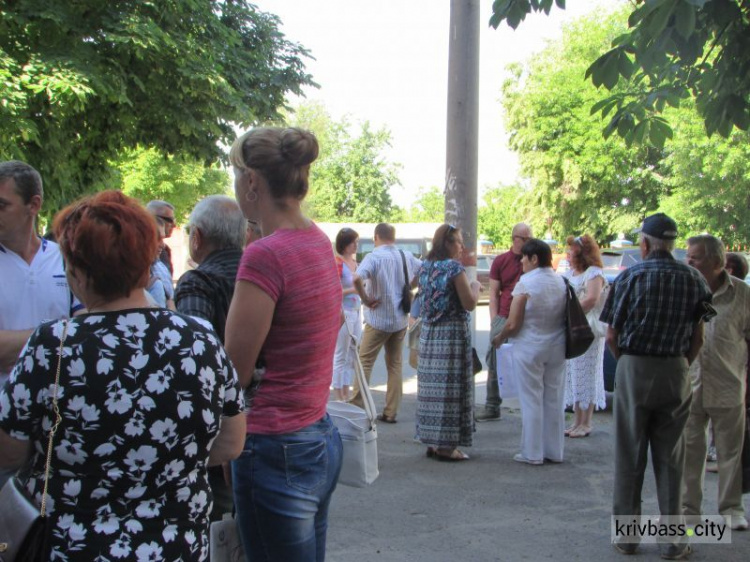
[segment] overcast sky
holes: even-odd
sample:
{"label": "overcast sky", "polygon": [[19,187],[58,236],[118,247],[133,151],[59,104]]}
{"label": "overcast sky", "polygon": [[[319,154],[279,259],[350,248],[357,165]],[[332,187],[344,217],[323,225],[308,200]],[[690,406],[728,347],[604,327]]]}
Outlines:
{"label": "overcast sky", "polygon": [[[308,99],[321,101],[336,120],[347,114],[356,122],[368,120],[374,125],[387,127],[392,132],[393,146],[390,159],[403,165],[400,175],[403,187],[391,194],[398,204],[407,205],[421,186],[444,186],[445,158],[449,0],[255,0],[261,10],[277,14],[283,22],[282,30],[289,39],[300,43],[309,49],[316,60],[308,60],[307,68],[321,88],[306,90]],[[517,158],[507,147],[499,98],[507,63],[524,60],[544,47],[546,39],[560,37],[562,23],[588,12],[598,5],[615,5],[623,0],[568,0],[566,11],[554,9],[550,16],[530,16],[515,32],[504,24],[497,30],[488,27],[492,0],[481,0],[480,5],[480,73],[479,188],[517,182]]]}

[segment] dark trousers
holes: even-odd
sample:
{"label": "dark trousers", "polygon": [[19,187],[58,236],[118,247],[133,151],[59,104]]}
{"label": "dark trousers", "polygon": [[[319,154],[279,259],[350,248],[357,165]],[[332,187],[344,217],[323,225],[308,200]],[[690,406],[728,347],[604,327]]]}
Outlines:
{"label": "dark trousers", "polygon": [[[485,360],[487,365],[488,372],[486,386],[486,398],[485,409],[499,412],[502,401],[499,391],[497,372],[496,349],[490,344]],[[497,315],[492,321],[489,338],[491,342],[493,338],[501,332],[508,318]]]}
{"label": "dark trousers", "polygon": [[691,386],[688,374],[688,363],[684,357],[665,358],[625,355],[619,358],[616,373],[616,388],[614,400],[615,454],[613,515],[641,515],[641,493],[647,461],[647,454],[650,446],[659,506],[662,515],[681,515],[682,481],[685,453],[685,443],[683,433],[688,417],[691,398]]}

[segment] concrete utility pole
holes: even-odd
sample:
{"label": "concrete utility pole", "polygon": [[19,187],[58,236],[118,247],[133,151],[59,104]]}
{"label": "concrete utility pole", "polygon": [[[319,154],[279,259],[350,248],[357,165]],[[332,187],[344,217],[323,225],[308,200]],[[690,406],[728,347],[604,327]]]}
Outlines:
{"label": "concrete utility pole", "polygon": [[[475,254],[477,246],[477,198],[479,79],[479,29],[480,15],[479,0],[450,0],[450,25],[447,114],[447,137],[445,199],[445,218],[447,222],[461,229],[467,250]],[[467,263],[467,273],[471,279],[476,279],[476,258]]]}

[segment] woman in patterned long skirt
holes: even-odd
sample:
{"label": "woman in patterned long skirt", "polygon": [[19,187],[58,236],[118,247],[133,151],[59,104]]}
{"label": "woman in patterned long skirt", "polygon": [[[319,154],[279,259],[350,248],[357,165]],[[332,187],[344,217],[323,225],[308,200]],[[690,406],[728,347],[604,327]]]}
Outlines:
{"label": "woman in patterned long skirt", "polygon": [[469,280],[459,260],[464,251],[462,232],[452,225],[444,224],[435,231],[432,248],[419,273],[419,284],[422,297],[422,325],[418,364],[417,438],[423,443],[428,445],[427,456],[438,460],[459,461],[470,459],[458,446],[471,446],[474,429],[471,342],[467,313],[476,307],[480,287],[478,282]]}

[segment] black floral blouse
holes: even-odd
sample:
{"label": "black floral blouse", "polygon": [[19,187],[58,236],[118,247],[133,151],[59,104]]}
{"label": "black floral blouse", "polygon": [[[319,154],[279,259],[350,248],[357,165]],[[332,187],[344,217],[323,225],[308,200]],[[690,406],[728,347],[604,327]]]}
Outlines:
{"label": "black floral blouse", "polygon": [[[206,471],[210,447],[219,430],[220,417],[241,414],[243,401],[236,374],[214,332],[192,318],[162,309],[136,309],[84,315],[68,321],[58,395],[62,421],[54,442],[48,498],[53,529],[51,560],[205,560],[208,556],[208,515],[212,501]],[[52,393],[63,322],[44,323],[30,338],[5,387],[0,390],[0,427],[13,438],[32,441],[32,466],[18,473],[30,493],[40,501],[42,493],[47,436],[52,420]]]}

